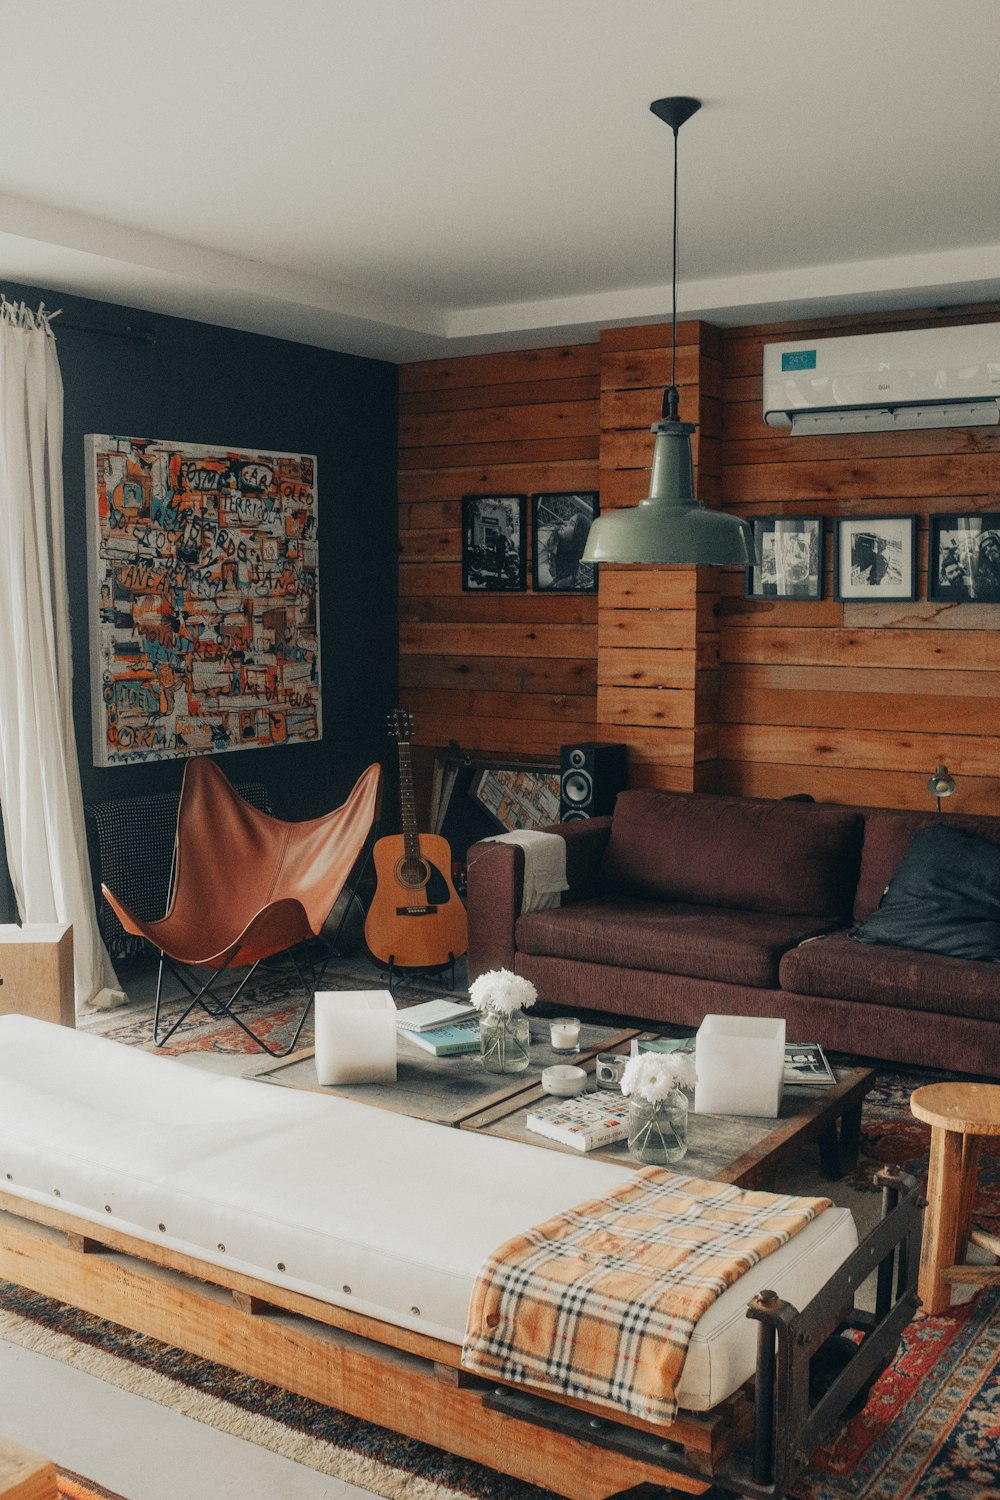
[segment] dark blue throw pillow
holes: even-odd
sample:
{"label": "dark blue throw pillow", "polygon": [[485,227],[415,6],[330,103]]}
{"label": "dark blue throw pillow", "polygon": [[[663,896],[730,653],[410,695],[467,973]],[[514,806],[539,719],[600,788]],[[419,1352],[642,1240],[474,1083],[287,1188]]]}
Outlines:
{"label": "dark blue throw pillow", "polygon": [[861,942],[907,948],[984,961],[1000,962],[1000,846],[938,821],[918,830],[873,915],[853,929],[850,936]]}

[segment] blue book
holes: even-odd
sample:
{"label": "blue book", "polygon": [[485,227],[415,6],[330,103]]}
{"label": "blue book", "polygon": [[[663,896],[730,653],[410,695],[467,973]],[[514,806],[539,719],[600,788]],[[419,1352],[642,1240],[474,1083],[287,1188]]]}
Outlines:
{"label": "blue book", "polygon": [[427,1031],[408,1031],[404,1033],[410,1041],[436,1056],[451,1056],[478,1051],[480,1046],[479,1021],[478,1016],[469,1020],[450,1025],[439,1025]]}

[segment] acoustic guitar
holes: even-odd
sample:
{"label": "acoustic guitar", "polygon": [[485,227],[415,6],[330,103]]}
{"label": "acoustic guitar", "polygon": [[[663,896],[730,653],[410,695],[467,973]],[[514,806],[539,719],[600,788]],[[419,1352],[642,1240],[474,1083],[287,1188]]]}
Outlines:
{"label": "acoustic guitar", "polygon": [[443,836],[417,833],[411,753],[412,721],[408,712],[397,708],[389,718],[389,732],[398,742],[403,834],[381,837],[373,850],[377,886],[365,923],[365,939],[370,952],[380,962],[391,967],[441,969],[467,951],[467,913],[451,881],[450,872],[452,852]]}

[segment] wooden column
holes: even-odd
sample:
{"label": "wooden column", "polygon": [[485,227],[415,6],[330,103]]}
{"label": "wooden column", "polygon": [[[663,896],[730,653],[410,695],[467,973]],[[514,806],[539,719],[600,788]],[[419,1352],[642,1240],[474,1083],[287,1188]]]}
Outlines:
{"label": "wooden column", "polygon": [[[713,784],[718,747],[719,633],[717,613],[720,569],[709,568],[601,566],[598,626],[598,721],[600,738],[626,742],[630,750],[630,785],[693,791]],[[670,325],[606,331],[601,338],[601,510],[634,504],[647,494],[653,449],[652,424],[659,419],[663,390],[671,375]],[[721,364],[718,332],[704,324],[688,323],[678,327],[677,375],[681,418],[697,425],[693,441],[697,493],[709,506],[718,502],[721,468]]]}

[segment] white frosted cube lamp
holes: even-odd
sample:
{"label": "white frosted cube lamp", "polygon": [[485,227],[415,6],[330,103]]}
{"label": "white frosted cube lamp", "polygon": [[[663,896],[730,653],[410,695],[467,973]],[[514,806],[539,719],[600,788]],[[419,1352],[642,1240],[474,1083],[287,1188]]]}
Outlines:
{"label": "white frosted cube lamp", "polygon": [[345,991],[341,992],[317,992],[315,999],[315,1062],[318,1081],[322,1086],[354,1083],[394,1083],[396,1079],[396,1030],[397,1010],[389,991]]}
{"label": "white frosted cube lamp", "polygon": [[782,1099],[785,1039],[785,1021],[781,1019],[707,1015],[697,1033],[695,1063],[697,1076],[695,1113],[775,1117],[779,1114]]}

